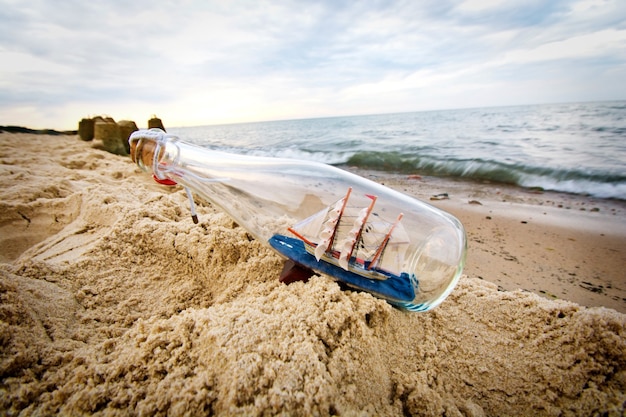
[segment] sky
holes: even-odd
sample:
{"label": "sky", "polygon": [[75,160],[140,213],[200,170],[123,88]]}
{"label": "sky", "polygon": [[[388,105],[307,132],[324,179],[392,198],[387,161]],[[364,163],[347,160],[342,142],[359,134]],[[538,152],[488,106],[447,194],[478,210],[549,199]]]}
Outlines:
{"label": "sky", "polygon": [[120,0],[98,1],[72,0],[0,0],[0,125],[16,125],[34,128],[76,129],[80,118],[107,114],[117,120],[134,120],[141,128],[155,114],[169,127],[258,121],[559,102],[626,100],[626,0],[409,0],[403,1],[153,0]]}

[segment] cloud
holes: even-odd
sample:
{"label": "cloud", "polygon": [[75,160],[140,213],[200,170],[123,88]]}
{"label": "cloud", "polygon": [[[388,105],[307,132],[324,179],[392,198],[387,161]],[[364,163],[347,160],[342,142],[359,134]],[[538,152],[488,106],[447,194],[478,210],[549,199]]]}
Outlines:
{"label": "cloud", "polygon": [[577,59],[579,60],[591,57],[610,57],[626,59],[626,30],[608,29],[552,42],[545,43],[530,49],[520,49],[505,53],[502,61],[507,63],[545,61],[554,61],[566,59]]}
{"label": "cloud", "polygon": [[[142,119],[156,112],[178,125],[416,110],[432,108],[606,98],[609,89],[615,98],[624,98],[626,87],[616,87],[613,80],[625,75],[626,3],[619,0],[543,1],[534,0],[488,1],[428,1],[322,2],[286,1],[231,2],[205,1],[124,2],[116,0],[103,3],[62,0],[56,2],[0,0],[0,122],[65,128],[57,123],[74,123],[86,114],[105,112]],[[592,73],[594,89],[587,88]]]}

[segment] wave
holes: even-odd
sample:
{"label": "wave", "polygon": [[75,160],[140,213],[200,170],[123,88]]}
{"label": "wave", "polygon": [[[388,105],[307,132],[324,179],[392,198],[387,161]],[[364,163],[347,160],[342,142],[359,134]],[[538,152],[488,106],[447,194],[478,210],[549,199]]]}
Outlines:
{"label": "wave", "polygon": [[397,152],[358,152],[347,159],[346,164],[366,169],[403,173],[416,173],[424,175],[443,177],[454,177],[477,181],[486,181],[511,184],[527,188],[539,188],[547,190],[589,195],[600,198],[612,198],[626,200],[626,175],[579,169],[571,169],[535,166],[520,164],[508,164],[496,161],[480,159],[440,159],[433,157],[408,155]]}
{"label": "wave", "polygon": [[227,152],[242,154],[314,161],[338,166],[345,165],[372,170],[406,174],[416,174],[439,177],[461,178],[468,180],[510,184],[522,187],[555,191],[594,196],[598,198],[608,198],[626,200],[626,175],[604,172],[599,172],[584,168],[574,169],[527,165],[520,163],[504,163],[499,161],[480,159],[441,158],[430,156],[415,156],[416,153],[364,151],[333,151],[309,150],[294,146],[257,148],[243,148],[212,146],[212,148]]}

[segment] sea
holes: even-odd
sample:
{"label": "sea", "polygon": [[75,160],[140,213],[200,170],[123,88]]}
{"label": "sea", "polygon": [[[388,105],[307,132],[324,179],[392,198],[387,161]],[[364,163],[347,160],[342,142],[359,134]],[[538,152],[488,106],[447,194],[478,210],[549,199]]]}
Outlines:
{"label": "sea", "polygon": [[349,166],[392,173],[453,178],[472,181],[513,184],[521,187],[587,195],[599,198],[626,200],[626,101],[610,101],[443,110],[291,120],[170,128],[168,132],[190,142],[207,148],[240,154],[312,160],[338,166]]}

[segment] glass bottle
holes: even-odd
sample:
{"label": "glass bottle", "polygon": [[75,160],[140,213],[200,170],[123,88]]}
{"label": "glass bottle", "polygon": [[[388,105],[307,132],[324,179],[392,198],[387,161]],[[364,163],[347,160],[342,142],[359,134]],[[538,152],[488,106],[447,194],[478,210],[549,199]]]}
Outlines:
{"label": "glass bottle", "polygon": [[268,244],[287,260],[280,280],[287,283],[300,279],[306,279],[315,272],[326,274],[352,288],[369,292],[396,306],[412,311],[426,311],[440,304],[456,285],[465,262],[466,238],[462,224],[453,216],[416,199],[372,181],[332,166],[310,161],[231,154],[207,149],[187,143],[158,129],[136,131],[130,136],[131,158],[145,171],[151,172],[158,183],[183,185],[190,198],[194,217],[193,201],[190,190],[218,206],[256,238]]}

